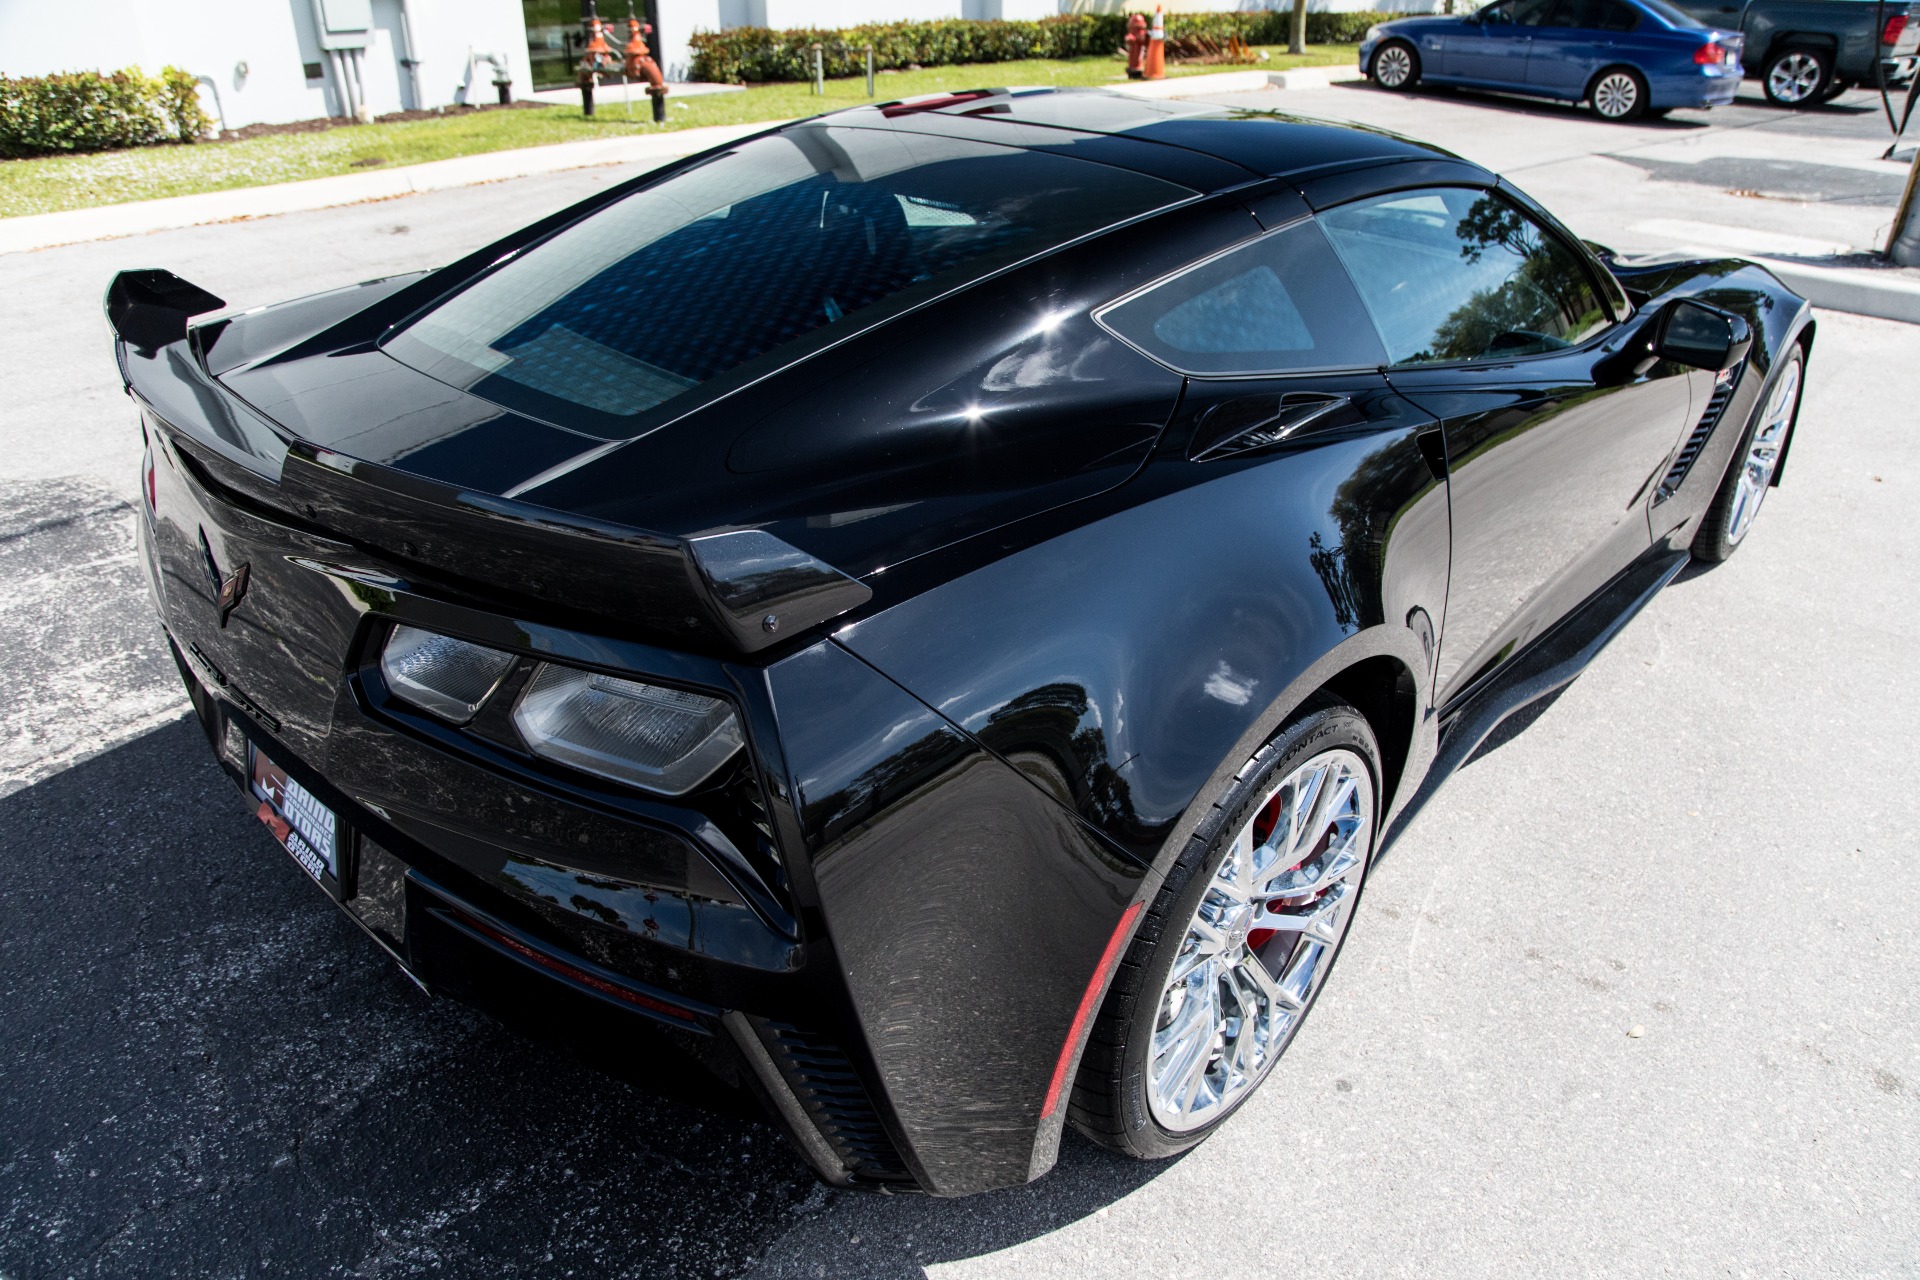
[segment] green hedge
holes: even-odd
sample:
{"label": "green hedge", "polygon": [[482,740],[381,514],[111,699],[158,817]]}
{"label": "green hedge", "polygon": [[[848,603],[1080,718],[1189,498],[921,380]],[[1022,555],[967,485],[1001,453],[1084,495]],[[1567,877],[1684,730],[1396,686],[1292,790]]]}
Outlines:
{"label": "green hedge", "polygon": [[[840,30],[736,28],[718,33],[696,33],[691,37],[693,79],[725,83],[809,80],[812,75],[812,45],[821,44],[825,73],[830,78],[862,74],[865,48],[872,45],[877,70],[1049,58],[1113,55],[1122,49],[1127,17],[1119,14],[1079,14],[1028,21],[946,20],[865,25]],[[1223,42],[1235,34],[1252,44],[1285,44],[1289,38],[1291,9],[1240,13],[1173,14],[1165,19],[1169,37],[1206,36]],[[1310,43],[1356,43],[1370,25],[1391,16],[1375,12],[1333,13],[1308,13],[1307,38]]]}
{"label": "green hedge", "polygon": [[83,72],[15,79],[0,76],[0,156],[14,158],[69,152],[87,152],[171,142],[193,142],[213,127],[198,99],[195,77],[175,67],[165,67],[158,76],[148,76],[136,68],[108,73]]}

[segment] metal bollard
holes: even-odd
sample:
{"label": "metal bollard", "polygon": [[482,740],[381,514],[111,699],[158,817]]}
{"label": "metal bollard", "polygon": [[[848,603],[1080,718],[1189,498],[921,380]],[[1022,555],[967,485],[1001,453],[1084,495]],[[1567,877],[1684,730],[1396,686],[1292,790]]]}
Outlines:
{"label": "metal bollard", "polygon": [[824,95],[824,71],[823,48],[821,44],[816,43],[811,46],[813,69],[813,86],[812,90],[815,95]]}
{"label": "metal bollard", "polygon": [[875,72],[874,49],[869,44],[865,49],[865,65],[866,95],[871,99],[875,97]]}

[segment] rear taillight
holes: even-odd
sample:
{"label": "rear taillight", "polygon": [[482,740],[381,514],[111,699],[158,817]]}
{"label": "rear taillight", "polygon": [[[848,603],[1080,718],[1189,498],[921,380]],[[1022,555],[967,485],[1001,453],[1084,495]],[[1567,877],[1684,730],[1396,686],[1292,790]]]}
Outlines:
{"label": "rear taillight", "polygon": [[563,666],[542,664],[528,683],[513,714],[513,722],[529,749],[538,756],[605,778],[672,795],[682,795],[707,779],[744,744],[739,722],[730,705],[714,697]]}
{"label": "rear taillight", "polygon": [[399,697],[455,724],[466,724],[499,685],[515,662],[510,653],[402,624],[394,630],[382,652],[381,671],[389,686]]}
{"label": "rear taillight", "polygon": [[1897,44],[1904,32],[1908,20],[1907,15],[1899,14],[1888,17],[1881,38],[1883,44],[1890,46]]}
{"label": "rear taillight", "polygon": [[1696,49],[1693,60],[1699,65],[1705,66],[1720,65],[1730,60],[1729,49],[1715,41],[1701,45]]}

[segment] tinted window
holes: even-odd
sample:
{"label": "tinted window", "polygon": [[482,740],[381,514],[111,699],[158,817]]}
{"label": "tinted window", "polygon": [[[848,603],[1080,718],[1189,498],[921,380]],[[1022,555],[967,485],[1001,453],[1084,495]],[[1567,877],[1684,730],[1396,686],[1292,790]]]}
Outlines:
{"label": "tinted window", "polygon": [[1615,33],[1625,33],[1633,31],[1639,25],[1640,15],[1628,5],[1612,0],[1599,0],[1592,25],[1598,30]]}
{"label": "tinted window", "polygon": [[1662,19],[1671,27],[1684,30],[1705,29],[1708,25],[1665,0],[1639,0],[1641,7]]}
{"label": "tinted window", "polygon": [[1543,25],[1553,27],[1620,32],[1630,32],[1637,23],[1638,15],[1628,7],[1613,0],[1557,0]]}
{"label": "tinted window", "polygon": [[1553,0],[1513,0],[1511,7],[1512,20],[1520,26],[1539,26],[1545,20],[1552,6]]}
{"label": "tinted window", "polygon": [[1562,349],[1585,340],[1610,323],[1602,301],[1575,255],[1512,205],[1490,192],[1444,187],[1377,197],[1323,212],[1319,217],[1366,303],[1395,364],[1498,359]]}
{"label": "tinted window", "polygon": [[1319,229],[1310,221],[1297,223],[1204,263],[1102,312],[1100,321],[1143,352],[1179,371],[1196,374],[1264,374],[1312,369],[1379,366],[1386,358],[1362,305]]}
{"label": "tinted window", "polygon": [[815,332],[884,315],[1009,263],[1193,193],[1159,179],[1059,156],[927,136],[812,125],[753,141],[623,198],[517,256],[429,311],[388,344],[389,353],[421,371],[522,411],[608,436],[630,434],[634,416]]}

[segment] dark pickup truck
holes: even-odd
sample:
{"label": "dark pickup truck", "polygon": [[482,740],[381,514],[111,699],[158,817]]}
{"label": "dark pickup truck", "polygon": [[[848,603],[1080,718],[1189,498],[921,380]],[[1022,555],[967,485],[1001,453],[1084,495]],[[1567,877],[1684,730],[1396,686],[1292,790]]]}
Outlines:
{"label": "dark pickup truck", "polygon": [[1790,108],[1818,103],[1853,85],[1877,86],[1878,65],[1885,65],[1888,85],[1904,84],[1915,72],[1916,50],[1920,48],[1920,3],[1867,0],[1671,0],[1676,6],[1708,25],[1744,33],[1743,60],[1749,77],[1759,78],[1770,101]]}

